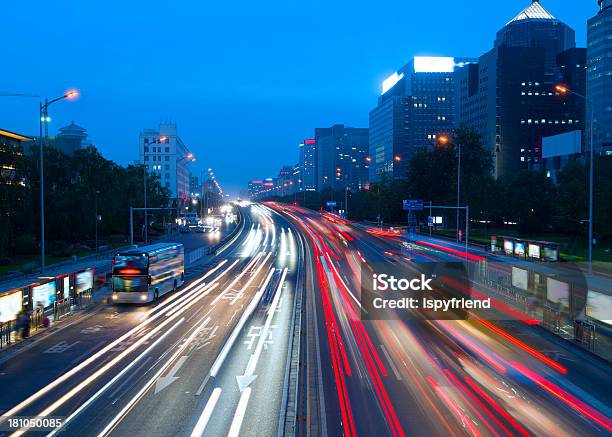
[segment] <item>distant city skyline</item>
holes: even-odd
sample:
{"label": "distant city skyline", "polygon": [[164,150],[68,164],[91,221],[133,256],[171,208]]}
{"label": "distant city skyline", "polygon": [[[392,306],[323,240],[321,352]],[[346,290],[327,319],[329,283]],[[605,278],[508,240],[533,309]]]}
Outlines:
{"label": "distant city skyline", "polygon": [[[155,1],[136,5],[110,2],[105,12],[86,6],[44,4],[34,12],[19,4],[6,5],[6,30],[14,42],[4,51],[12,66],[5,72],[1,91],[39,94],[53,98],[74,86],[83,94],[76,100],[52,107],[50,130],[52,135],[72,121],[86,129],[92,142],[106,157],[124,165],[137,161],[138,133],[167,120],[177,123],[178,133],[198,160],[191,166],[194,175],[211,166],[228,193],[237,194],[249,179],[276,174],[281,165],[297,163],[300,141],[311,136],[315,127],[342,123],[348,126],[368,126],[368,113],[376,104],[381,82],[414,55],[439,55],[477,57],[492,48],[496,32],[528,4],[530,0],[454,2],[448,1],[413,5],[400,2],[381,8],[369,2],[312,2],[308,4],[273,2],[264,6],[247,3],[235,7],[192,5],[174,5]],[[38,99],[1,98],[0,105],[1,128],[27,135],[38,134]],[[586,21],[597,13],[597,0],[569,3],[558,0],[541,0],[544,7],[575,30],[577,47],[586,47]],[[438,20],[419,19],[436,15]],[[104,32],[89,30],[104,27]]]}

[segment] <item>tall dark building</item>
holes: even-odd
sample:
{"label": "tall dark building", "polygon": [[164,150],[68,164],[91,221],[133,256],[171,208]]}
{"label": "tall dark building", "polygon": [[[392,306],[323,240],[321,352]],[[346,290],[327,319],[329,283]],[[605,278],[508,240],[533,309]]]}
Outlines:
{"label": "tall dark building", "polygon": [[[599,0],[599,11],[597,15],[588,20],[587,29],[587,77],[586,96],[589,103],[587,107],[587,121],[591,116],[589,106],[593,107],[593,143],[595,151],[612,154],[612,16],[612,0]],[[587,137],[591,136],[589,124],[587,122]]]}
{"label": "tall dark building", "polygon": [[451,133],[454,126],[454,71],[458,65],[464,65],[475,60],[449,57],[433,57],[417,56],[383,82],[381,95],[378,100],[378,105],[370,113],[369,125],[370,131],[370,181],[378,181],[384,178],[402,178],[406,176],[408,159],[418,148],[429,147],[438,135]]}
{"label": "tall dark building", "polygon": [[326,128],[315,128],[315,135],[317,162],[317,189],[322,190],[328,188],[338,189],[347,187],[352,190],[356,190],[368,185],[368,164],[367,160],[369,135],[367,128],[354,128],[339,124]]}
{"label": "tall dark building", "polygon": [[298,162],[301,183],[299,183],[299,189],[302,191],[317,191],[317,156],[316,143],[315,139],[305,139],[303,143],[300,144],[299,155],[299,164]]}
{"label": "tall dark building", "polygon": [[496,177],[511,174],[521,168],[540,169],[542,148],[542,137],[584,128],[584,102],[573,96],[559,96],[554,89],[556,84],[564,83],[574,90],[584,88],[585,49],[575,49],[574,31],[550,14],[538,1],[534,1],[497,33],[494,48],[480,57],[477,65],[469,65],[457,71],[457,123],[473,127],[481,134],[484,146],[494,153],[494,168]]}

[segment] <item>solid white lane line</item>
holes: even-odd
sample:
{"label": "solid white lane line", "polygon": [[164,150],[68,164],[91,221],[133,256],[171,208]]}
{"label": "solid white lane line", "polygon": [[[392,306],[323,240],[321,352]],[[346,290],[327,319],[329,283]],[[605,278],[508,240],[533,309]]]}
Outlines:
{"label": "solid white lane line", "polygon": [[[210,306],[216,305],[221,298],[225,295],[225,293],[233,287],[249,270],[259,259],[262,255],[262,253],[258,253],[255,257],[252,258],[244,269],[232,280],[230,284],[225,287],[224,291],[217,296],[210,304]],[[240,260],[236,259],[232,265],[236,265]]]}
{"label": "solid white lane line", "polygon": [[[121,336],[87,359],[42,388],[0,416],[0,423],[4,422],[9,416],[12,416],[62,383],[82,370],[87,366],[123,342],[141,329],[155,320],[163,313],[159,312],[139,324]],[[185,291],[192,289],[189,293],[183,295],[179,299],[165,307],[165,310],[179,305],[206,288],[213,284],[200,284],[206,276],[206,275],[186,287]]]}
{"label": "solid white lane line", "polygon": [[281,278],[272,302],[269,308],[265,323],[260,333],[258,342],[255,350],[248,362],[245,372],[245,376],[252,375],[256,368],[258,360],[260,357],[269,334],[270,328],[281,294],[287,272],[286,266],[283,270]]}
{"label": "solid white lane line", "polygon": [[209,421],[218,400],[221,394],[222,389],[218,387],[213,390],[213,391],[206,405],[191,434],[191,437],[202,437],[206,426]]}
{"label": "solid white lane line", "polygon": [[264,283],[258,292],[257,292],[249,305],[243,313],[232,333],[223,347],[217,358],[213,364],[209,373],[212,378],[216,376],[236,339],[248,319],[258,304],[275,270],[272,266]]}
{"label": "solid white lane line", "polygon": [[230,429],[228,433],[228,437],[238,437],[239,435],[242,424],[251,392],[251,388],[247,387],[242,393],[234,416],[231,425]]}
{"label": "solid white lane line", "polygon": [[[177,319],[180,314],[176,314],[168,318],[161,323],[122,352],[93,373],[87,377],[38,414],[38,416],[47,416],[65,403],[83,389],[92,383],[114,366],[123,360],[128,355],[142,345],[151,337],[164,328],[173,321]],[[201,294],[196,297],[183,308],[185,311],[205,296]],[[204,289],[209,288],[211,289],[219,285],[214,282],[203,288]],[[24,434],[21,430],[10,435],[14,437]]]}
{"label": "solid white lane line", "polygon": [[251,276],[247,282],[230,302],[230,305],[234,305],[243,295],[246,290],[251,284],[252,282],[258,275],[261,270],[265,265],[272,254],[270,251],[267,256],[256,270]]}
{"label": "solid white lane line", "polygon": [[[66,425],[85,409],[118,380],[144,357],[146,356],[177,327],[184,322],[185,318],[182,318],[161,336],[136,358],[132,361],[110,381],[106,384],[92,396],[87,399],[82,405],[63,421],[62,427],[52,431],[47,437],[50,437],[61,431]],[[123,387],[123,383],[111,395],[111,397],[119,390]],[[148,357],[149,360],[152,357]]]}
{"label": "solid white lane line", "polygon": [[204,322],[197,327],[192,333],[178,348],[174,354],[142,388],[109,423],[99,435],[100,436],[105,436],[114,428],[142,397],[157,380],[184,351],[188,346],[205,326],[208,320],[204,320]]}
{"label": "solid white lane line", "polygon": [[391,358],[384,344],[380,344],[381,350],[382,348],[383,353],[387,359],[393,372],[394,373],[397,380],[401,381],[403,379],[402,378],[395,364]]}

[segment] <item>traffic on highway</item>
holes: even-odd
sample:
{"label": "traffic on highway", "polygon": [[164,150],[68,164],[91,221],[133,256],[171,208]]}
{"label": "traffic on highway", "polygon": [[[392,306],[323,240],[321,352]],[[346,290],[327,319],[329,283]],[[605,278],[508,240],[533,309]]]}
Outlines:
{"label": "traffic on highway", "polygon": [[[195,262],[185,263],[182,244],[169,242],[118,253],[113,259],[112,286],[106,299],[59,324],[57,328],[21,348],[0,353],[0,434],[15,436],[39,431],[51,435],[248,435],[424,435],[609,435],[612,431],[610,365],[537,326],[529,319],[530,313],[505,304],[497,308],[513,315],[493,320],[470,316],[455,320],[419,316],[374,318],[364,313],[362,273],[380,264],[399,266],[406,272],[424,260],[431,263],[456,261],[456,248],[411,242],[409,253],[399,234],[378,235],[333,214],[273,203],[242,205],[235,229],[223,236],[223,245]],[[479,255],[462,259],[469,264],[482,262]],[[472,287],[486,294],[486,283]]]}

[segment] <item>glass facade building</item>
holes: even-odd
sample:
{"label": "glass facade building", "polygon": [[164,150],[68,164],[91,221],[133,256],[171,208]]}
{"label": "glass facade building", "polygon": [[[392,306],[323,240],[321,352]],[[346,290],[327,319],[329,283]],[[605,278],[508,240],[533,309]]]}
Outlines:
{"label": "glass facade building", "polygon": [[[597,15],[588,20],[587,29],[587,67],[586,96],[589,103],[587,107],[587,121],[591,117],[589,105],[593,110],[593,145],[596,152],[612,154],[612,0],[599,0],[600,9]],[[589,125],[587,122],[587,139],[590,135]]]}
{"label": "glass facade building", "polygon": [[370,181],[379,181],[389,178],[405,178],[407,173],[407,163],[416,149],[430,147],[439,135],[452,133],[455,121],[454,92],[454,76],[456,68],[476,60],[462,58],[417,56],[382,83],[382,93],[378,100],[378,106],[370,111],[369,119],[370,137]]}
{"label": "glass facade building", "polygon": [[320,191],[327,188],[340,189],[347,187],[352,190],[357,190],[369,184],[369,165],[367,160],[369,139],[368,129],[348,127],[338,123],[328,128],[315,128],[315,135],[317,162],[317,189]]}
{"label": "glass facade building", "polygon": [[497,33],[493,49],[481,56],[477,65],[470,65],[457,71],[457,124],[475,128],[480,133],[484,146],[494,154],[494,175],[498,177],[512,174],[521,169],[541,170],[542,138],[573,130],[584,130],[584,101],[574,96],[559,96],[555,89],[555,84],[564,83],[572,89],[579,90],[584,88],[586,56],[585,49],[575,48],[574,31],[553,16],[537,1],[533,2]]}

